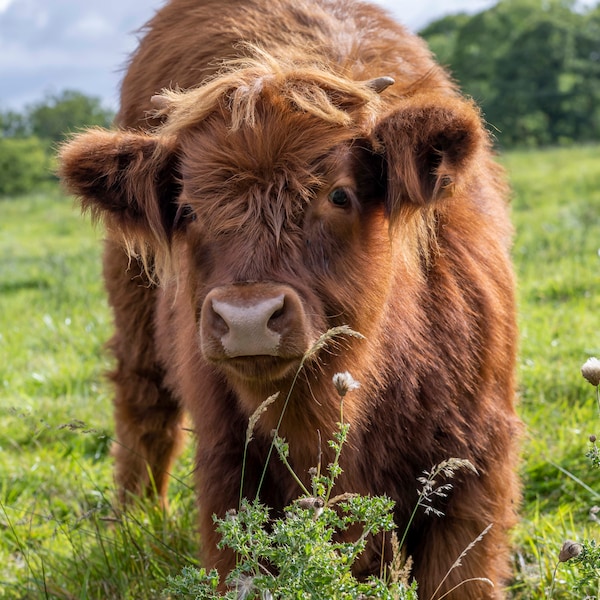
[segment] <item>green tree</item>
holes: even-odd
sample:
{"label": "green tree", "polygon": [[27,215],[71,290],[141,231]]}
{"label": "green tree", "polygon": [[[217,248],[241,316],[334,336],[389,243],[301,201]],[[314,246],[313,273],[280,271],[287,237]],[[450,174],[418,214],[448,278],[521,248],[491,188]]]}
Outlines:
{"label": "green tree", "polygon": [[74,90],[66,90],[57,95],[50,95],[40,102],[29,107],[27,119],[32,133],[40,138],[55,142],[63,140],[68,134],[84,127],[96,125],[106,127],[110,126],[114,114],[102,106],[99,98],[88,96]]}
{"label": "green tree", "polygon": [[471,17],[465,13],[458,13],[460,14],[446,16],[432,23],[419,33],[427,40],[430,48],[436,56],[438,61],[444,66],[450,65],[454,59],[454,49],[456,46],[456,38]]}
{"label": "green tree", "polygon": [[600,4],[585,15],[575,33],[575,55],[572,65],[570,81],[565,82],[571,85],[569,96],[565,98],[565,108],[572,116],[574,135],[576,139],[584,141],[597,141],[600,137]]}
{"label": "green tree", "polygon": [[486,108],[487,118],[500,129],[505,143],[512,145],[519,143],[529,145],[551,144],[567,138],[572,139],[573,135],[569,113],[565,110],[564,99],[571,92],[570,71],[574,56],[574,39],[579,17],[574,13],[556,6],[552,12],[532,11],[527,20],[515,34],[510,45],[495,61],[492,83],[495,91]]}
{"label": "green tree", "polygon": [[31,192],[43,182],[54,178],[54,148],[56,143],[61,141],[70,133],[82,128],[95,125],[109,127],[113,118],[113,113],[102,106],[98,98],[87,96],[77,91],[67,90],[59,94],[46,96],[43,100],[30,106],[22,113],[11,111],[0,112],[0,196],[11,196]]}
{"label": "green tree", "polygon": [[493,7],[470,17],[459,15],[444,18],[429,26],[421,33],[431,44],[443,64],[447,64],[465,92],[482,105],[485,116],[501,145],[543,145],[597,139],[600,131],[600,7],[585,13],[577,10],[574,0],[501,0]]}
{"label": "green tree", "polygon": [[23,114],[10,110],[0,114],[0,137],[16,137],[20,138],[25,137],[29,134],[29,126],[26,118]]}

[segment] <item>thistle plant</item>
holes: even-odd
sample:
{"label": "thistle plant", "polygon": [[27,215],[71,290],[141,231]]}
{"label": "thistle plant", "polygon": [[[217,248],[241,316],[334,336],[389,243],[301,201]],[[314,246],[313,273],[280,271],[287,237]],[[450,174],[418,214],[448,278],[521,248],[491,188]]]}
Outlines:
{"label": "thistle plant", "polygon": [[579,570],[579,577],[574,587],[574,591],[583,592],[586,588],[595,587],[597,591],[596,598],[600,597],[600,547],[594,540],[586,541],[581,544],[576,545],[574,561],[578,566]]}
{"label": "thistle plant", "polygon": [[581,367],[581,372],[584,378],[592,385],[596,388],[596,394],[597,404],[600,412],[600,360],[594,357],[587,360]]}
{"label": "thistle plant", "polygon": [[596,435],[592,434],[589,438],[590,445],[588,450],[585,455],[590,461],[592,467],[596,468],[600,468],[600,450],[596,443],[597,439]]}
{"label": "thistle plant", "polygon": [[[596,399],[598,408],[600,414],[600,360],[594,357],[587,360],[581,367],[581,374],[588,382],[596,388]],[[590,447],[586,455],[594,468],[600,468],[600,451],[596,443],[597,439],[596,435],[593,434],[589,436]]]}
{"label": "thistle plant", "polygon": [[582,365],[581,370],[583,377],[591,384],[597,388],[600,384],[600,360],[595,357],[591,357]]}
{"label": "thistle plant", "polygon": [[[369,536],[394,530],[393,502],[387,497],[363,497],[352,493],[333,497],[332,492],[336,479],[342,472],[339,461],[349,428],[343,417],[344,396],[360,386],[348,372],[334,376],[333,384],[340,398],[340,417],[338,428],[329,444],[334,452],[333,461],[322,471],[320,464],[311,470],[311,491],[304,486],[288,461],[289,451],[287,442],[274,432],[273,447],[302,490],[303,495],[285,509],[282,517],[273,519],[269,509],[257,500],[242,499],[238,510],[230,510],[224,519],[215,518],[216,529],[221,536],[220,547],[233,549],[238,558],[236,567],[226,576],[227,592],[219,592],[220,579],[218,572],[186,567],[178,577],[169,579],[168,593],[177,598],[215,599],[219,598],[268,600],[278,598],[313,597],[339,599],[379,598],[385,600],[417,600],[416,583],[408,584],[407,577],[395,576],[388,581],[377,576],[359,582],[351,573],[352,564],[365,548]],[[275,399],[269,397],[251,418],[247,433],[247,444],[251,441],[254,424]],[[360,534],[349,541],[343,539],[343,533],[356,525],[361,527]]]}

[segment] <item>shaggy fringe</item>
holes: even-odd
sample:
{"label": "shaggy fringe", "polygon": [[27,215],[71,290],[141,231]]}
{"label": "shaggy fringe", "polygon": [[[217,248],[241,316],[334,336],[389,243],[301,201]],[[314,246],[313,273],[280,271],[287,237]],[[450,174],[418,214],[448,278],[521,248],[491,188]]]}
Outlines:
{"label": "shaggy fringe", "polygon": [[198,87],[186,90],[164,90],[154,101],[159,107],[152,116],[160,118],[168,117],[157,131],[164,134],[173,134],[197,124],[219,108],[226,108],[231,114],[230,129],[235,131],[244,126],[255,127],[257,108],[261,98],[265,96],[287,104],[289,108],[310,114],[334,125],[345,127],[358,123],[373,126],[375,118],[381,107],[381,96],[369,86],[369,82],[356,82],[334,73],[329,67],[318,62],[306,63],[306,53],[303,60],[276,57],[257,45],[246,43],[237,46],[249,55],[224,62],[219,72]]}

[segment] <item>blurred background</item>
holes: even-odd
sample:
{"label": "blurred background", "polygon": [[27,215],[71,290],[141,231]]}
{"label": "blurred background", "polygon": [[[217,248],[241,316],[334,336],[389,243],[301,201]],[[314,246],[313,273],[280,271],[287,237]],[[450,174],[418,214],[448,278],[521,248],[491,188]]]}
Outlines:
{"label": "blurred background", "polygon": [[[428,0],[417,3],[394,0],[377,0],[400,21],[426,39],[441,64],[449,70],[465,92],[480,104],[486,120],[500,149],[560,145],[598,140],[600,136],[600,8],[597,2],[566,0]],[[44,153],[49,143],[58,142],[69,132],[86,125],[109,125],[118,105],[118,89],[127,58],[136,46],[140,28],[165,0],[109,0],[83,3],[76,0],[0,0],[0,135],[3,140],[0,154],[37,155]],[[17,179],[0,185],[1,194],[25,189]],[[25,169],[35,180],[35,165],[28,160]],[[0,156],[0,166],[9,162]]]}

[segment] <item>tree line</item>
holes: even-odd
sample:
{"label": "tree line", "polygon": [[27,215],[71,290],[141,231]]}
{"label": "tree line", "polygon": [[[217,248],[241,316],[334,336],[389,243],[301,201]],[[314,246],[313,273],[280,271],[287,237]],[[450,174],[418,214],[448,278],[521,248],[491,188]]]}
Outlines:
{"label": "tree line", "polygon": [[458,14],[437,20],[420,32],[427,41],[441,64],[448,68],[463,90],[481,106],[486,120],[498,143],[502,148],[580,143],[600,140],[600,4],[584,10],[578,8],[577,0],[500,0],[495,6],[474,15]]}
{"label": "tree line", "polygon": [[[479,105],[498,145],[503,148],[569,144],[600,141],[600,3],[581,11],[576,0],[499,0],[493,7],[473,15],[456,14],[434,21],[420,32],[442,65],[448,69],[466,94],[472,96]],[[19,112],[13,111],[0,112],[0,197],[27,192],[53,177],[53,155],[56,145],[69,133],[87,126],[110,126],[114,113],[102,106],[100,99],[68,90],[59,94],[51,95]]]}

